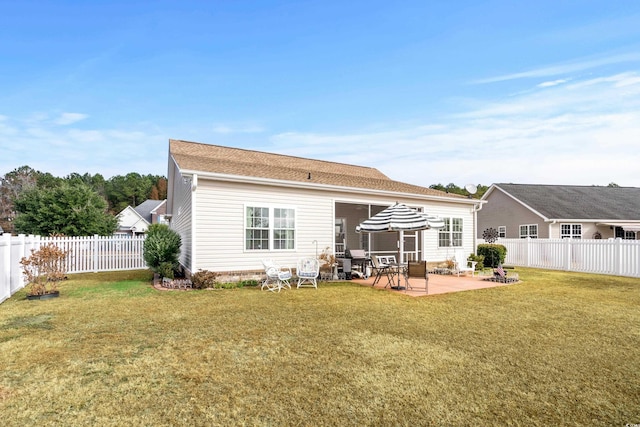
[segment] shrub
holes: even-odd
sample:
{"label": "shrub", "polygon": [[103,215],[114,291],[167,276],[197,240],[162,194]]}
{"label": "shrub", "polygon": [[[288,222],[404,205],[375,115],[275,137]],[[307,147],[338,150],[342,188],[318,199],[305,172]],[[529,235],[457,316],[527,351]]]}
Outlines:
{"label": "shrub", "polygon": [[237,287],[253,286],[257,286],[260,284],[258,280],[252,279],[247,279],[249,280],[244,280],[239,282],[237,285]]}
{"label": "shrub", "polygon": [[67,253],[51,242],[37,250],[32,249],[30,258],[22,258],[20,262],[26,280],[30,286],[29,295],[43,295],[55,292],[57,289],[57,283],[65,278],[66,270],[65,265],[65,261]]}
{"label": "shrub", "polygon": [[468,256],[468,261],[475,261],[476,263],[475,269],[476,271],[480,270],[480,271],[484,269],[484,257],[485,256],[481,255],[470,254],[469,258]]}
{"label": "shrub", "polygon": [[477,254],[484,256],[484,265],[494,268],[503,263],[506,257],[507,250],[505,246],[500,244],[479,244],[477,250]]}
{"label": "shrub", "polygon": [[192,284],[194,289],[199,289],[214,288],[219,287],[217,280],[217,274],[214,272],[206,270],[200,270],[191,276]]}
{"label": "shrub", "polygon": [[154,224],[149,227],[143,247],[143,255],[146,265],[153,271],[163,277],[174,278],[173,272],[178,269],[179,261],[178,257],[180,252],[181,240],[179,234],[164,224]]}

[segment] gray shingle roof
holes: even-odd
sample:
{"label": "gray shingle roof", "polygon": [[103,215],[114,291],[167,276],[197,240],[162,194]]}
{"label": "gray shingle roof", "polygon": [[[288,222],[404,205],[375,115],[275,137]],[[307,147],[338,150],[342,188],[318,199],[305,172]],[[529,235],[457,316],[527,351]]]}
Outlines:
{"label": "gray shingle roof", "polygon": [[149,199],[134,208],[137,213],[142,217],[150,224],[152,223],[152,213],[160,204],[164,202],[164,200],[151,200]]}
{"label": "gray shingle roof", "polygon": [[614,187],[592,186],[510,184],[509,184],[493,184],[540,213],[549,219],[582,219],[605,220],[640,220],[640,188],[630,187]]}
{"label": "gray shingle roof", "polygon": [[464,197],[429,188],[414,185],[392,180],[375,168],[345,164],[249,150],[177,140],[170,140],[170,153],[181,170],[185,170],[254,177],[278,180],[331,185],[346,187],[453,198],[459,199]]}

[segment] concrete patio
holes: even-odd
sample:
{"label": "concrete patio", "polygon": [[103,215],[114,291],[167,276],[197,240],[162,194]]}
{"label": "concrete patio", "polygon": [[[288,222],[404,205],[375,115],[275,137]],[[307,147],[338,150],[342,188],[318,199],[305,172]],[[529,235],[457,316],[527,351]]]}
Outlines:
{"label": "concrete patio", "polygon": [[[515,283],[504,283],[482,280],[492,276],[480,275],[477,274],[472,277],[470,274],[466,275],[451,275],[429,274],[428,287],[428,294],[425,288],[425,279],[414,277],[409,278],[409,287],[406,289],[392,289],[386,276],[382,276],[374,288],[381,289],[416,297],[449,293],[511,285]],[[352,279],[352,282],[360,284],[364,286],[372,286],[375,279],[375,275],[365,279]],[[400,286],[405,287],[405,279],[401,275],[400,280]],[[398,276],[395,275],[394,285],[398,285]]]}

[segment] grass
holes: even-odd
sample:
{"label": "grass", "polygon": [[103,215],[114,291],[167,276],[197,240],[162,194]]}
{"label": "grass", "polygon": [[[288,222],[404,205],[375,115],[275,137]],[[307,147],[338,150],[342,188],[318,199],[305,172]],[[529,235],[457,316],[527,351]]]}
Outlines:
{"label": "grass", "polygon": [[45,425],[146,425],[315,425],[622,425],[640,422],[640,279],[520,269],[521,284],[469,292],[414,298],[348,283],[322,283],[318,289],[293,290],[275,294],[252,287],[220,291],[158,292],[151,287],[148,272],[73,275],[60,286],[61,297],[45,301],[26,301],[24,290],[0,305],[0,410],[4,426]]}

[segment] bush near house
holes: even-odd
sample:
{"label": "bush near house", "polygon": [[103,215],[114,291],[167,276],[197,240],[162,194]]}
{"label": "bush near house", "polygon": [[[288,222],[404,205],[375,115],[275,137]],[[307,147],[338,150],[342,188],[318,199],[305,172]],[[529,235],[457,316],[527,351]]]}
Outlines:
{"label": "bush near house", "polygon": [[477,248],[477,255],[484,256],[484,264],[485,266],[494,268],[503,263],[506,257],[507,249],[504,245],[498,244],[479,244]]}
{"label": "bush near house", "polygon": [[179,266],[179,258],[181,243],[181,239],[179,234],[164,224],[152,224],[147,231],[147,235],[143,247],[143,255],[145,262],[150,269],[162,277],[174,279],[174,272],[178,270]]}

